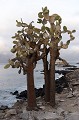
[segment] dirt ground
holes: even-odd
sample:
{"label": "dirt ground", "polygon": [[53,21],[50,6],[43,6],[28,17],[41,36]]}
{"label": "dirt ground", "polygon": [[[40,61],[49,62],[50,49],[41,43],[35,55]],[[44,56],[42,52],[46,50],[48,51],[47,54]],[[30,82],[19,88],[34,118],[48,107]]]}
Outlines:
{"label": "dirt ground", "polygon": [[[37,98],[37,104],[40,109],[39,109],[35,111],[27,111],[26,109],[27,103],[28,102],[24,100],[20,100],[16,103],[15,104],[12,108],[8,108],[4,110],[0,110],[0,120],[49,120],[50,116],[48,115],[47,117],[46,114],[51,113],[53,117],[54,114],[55,119],[54,118],[50,120],[73,120],[71,119],[73,118],[69,119],[69,118],[72,112],[73,113],[79,113],[79,69],[67,74],[66,77],[68,81],[69,85],[69,88],[64,88],[64,89],[61,94],[56,93],[56,104],[54,108],[53,108],[48,104],[50,103],[45,103],[44,98],[40,98],[42,97]],[[46,115],[46,118],[42,118],[42,116],[45,117]],[[74,120],[75,120],[75,118],[73,119]],[[40,114],[40,118],[39,116]],[[79,118],[77,119],[79,120]],[[57,116],[57,119],[56,118]]]}

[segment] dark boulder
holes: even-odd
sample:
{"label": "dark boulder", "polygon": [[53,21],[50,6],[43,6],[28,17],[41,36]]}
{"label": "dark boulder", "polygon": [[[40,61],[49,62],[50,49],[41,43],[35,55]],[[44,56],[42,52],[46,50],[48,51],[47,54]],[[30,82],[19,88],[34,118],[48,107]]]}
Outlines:
{"label": "dark boulder", "polygon": [[[26,99],[27,97],[27,90],[23,91],[21,93],[17,94],[16,93],[16,98],[19,99]],[[35,91],[36,97],[42,96],[40,97],[44,96],[45,92],[44,94],[44,89],[42,88],[38,88],[40,89],[35,88]],[[13,95],[14,95],[14,94],[13,93]]]}
{"label": "dark boulder", "polygon": [[1,107],[0,105],[0,110],[4,110],[8,109],[8,106],[6,106],[2,105]]}
{"label": "dark boulder", "polygon": [[14,92],[9,92],[13,95],[18,95],[19,94],[17,90]]}
{"label": "dark boulder", "polygon": [[61,86],[56,86],[56,91],[59,95],[63,90],[63,87]]}
{"label": "dark boulder", "polygon": [[16,96],[16,98],[21,99],[26,99],[27,97],[27,90],[26,90],[24,91],[23,91],[19,94]]}
{"label": "dark boulder", "polygon": [[65,76],[62,76],[62,77],[58,79],[54,82],[56,82],[56,91],[57,93],[61,93],[63,90],[63,88],[65,88],[69,87],[68,82],[69,81],[67,81]]}

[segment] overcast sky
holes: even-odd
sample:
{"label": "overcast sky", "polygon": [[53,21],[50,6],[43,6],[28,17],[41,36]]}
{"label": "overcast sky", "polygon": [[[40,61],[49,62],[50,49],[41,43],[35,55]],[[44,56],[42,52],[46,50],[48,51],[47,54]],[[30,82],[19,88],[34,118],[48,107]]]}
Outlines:
{"label": "overcast sky", "polygon": [[79,61],[79,0],[0,0],[0,54],[4,56],[7,56],[5,55],[10,54],[10,49],[11,49],[13,44],[12,43],[12,38],[11,38],[17,30],[16,23],[16,19],[19,20],[22,18],[24,22],[29,23],[33,20],[36,23],[38,15],[38,12],[41,11],[41,8],[47,6],[50,11],[50,15],[55,13],[59,14],[62,18],[63,25],[66,25],[70,30],[75,29],[76,29],[76,33],[74,34],[75,38],[74,42],[73,40],[72,42],[68,49],[69,50],[63,50],[61,51],[61,55],[62,57],[67,59],[68,60],[74,60]]}

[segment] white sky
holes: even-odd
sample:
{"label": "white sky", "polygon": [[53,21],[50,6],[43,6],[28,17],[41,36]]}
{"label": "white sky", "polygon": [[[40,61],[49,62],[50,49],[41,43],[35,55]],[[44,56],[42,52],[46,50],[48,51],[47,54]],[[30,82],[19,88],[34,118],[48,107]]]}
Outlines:
{"label": "white sky", "polygon": [[71,44],[68,49],[69,50],[62,50],[61,55],[67,59],[69,59],[68,58],[73,60],[75,59],[79,60],[78,58],[79,56],[79,0],[0,0],[0,54],[5,53],[6,55],[8,51],[9,52],[13,44],[12,45],[12,40],[11,36],[13,36],[17,29],[16,24],[16,19],[19,20],[22,18],[24,22],[29,23],[33,20],[34,21],[36,22],[37,21],[38,13],[39,12],[41,11],[41,8],[47,6],[50,11],[50,15],[55,13],[59,14],[62,18],[63,25],[67,25],[69,29],[75,29],[78,31],[73,35],[75,35],[75,39]]}

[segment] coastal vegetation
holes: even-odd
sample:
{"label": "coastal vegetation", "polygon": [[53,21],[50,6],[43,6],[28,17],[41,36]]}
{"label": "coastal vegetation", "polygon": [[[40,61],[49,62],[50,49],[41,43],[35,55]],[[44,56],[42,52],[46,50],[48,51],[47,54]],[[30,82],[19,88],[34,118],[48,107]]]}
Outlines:
{"label": "coastal vegetation", "polygon": [[[49,11],[47,7],[43,8],[42,7],[42,11],[38,13],[38,19],[37,23],[40,24],[40,27],[38,28],[33,25],[33,21],[29,24],[25,23],[21,18],[21,21],[17,21],[16,19],[17,27],[21,28],[18,30],[12,38],[16,40],[13,41],[13,47],[11,50],[15,57],[9,60],[9,63],[3,68],[10,68],[8,67],[12,66],[12,68],[17,68],[19,69],[18,73],[20,74],[23,70],[23,74],[26,75],[27,75],[27,95],[28,101],[27,99],[28,105],[28,109],[31,110],[36,108],[37,107],[36,100],[34,85],[34,68],[36,67],[37,63],[37,61],[42,60],[43,62],[44,70],[45,88],[45,101],[50,103],[51,107],[55,105],[55,61],[58,59],[60,59],[59,54],[60,56],[60,51],[63,47],[63,49],[67,49],[71,41],[74,40],[75,36],[74,38],[73,33],[76,31],[74,30],[70,30],[65,26],[62,27],[61,22],[62,24],[62,18],[57,14],[49,15]],[[63,38],[63,34],[68,34],[69,38],[66,42],[65,44],[62,39]],[[49,56],[50,61],[48,63],[48,53],[50,57]]]}

